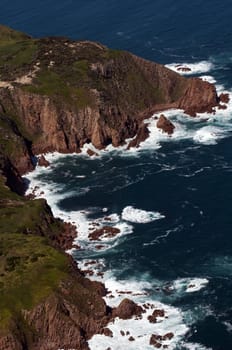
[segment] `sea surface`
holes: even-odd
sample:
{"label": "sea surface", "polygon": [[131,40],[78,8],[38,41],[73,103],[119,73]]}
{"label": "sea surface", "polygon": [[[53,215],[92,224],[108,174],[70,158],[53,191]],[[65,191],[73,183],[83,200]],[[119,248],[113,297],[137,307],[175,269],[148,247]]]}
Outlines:
{"label": "sea surface", "polygon": [[[158,132],[154,117],[147,121],[151,136],[139,148],[128,151],[124,148],[114,149],[110,147],[95,157],[89,158],[85,152],[90,145],[84,147],[83,154],[70,156],[55,154],[46,155],[52,166],[46,169],[38,167],[33,173],[27,175],[31,191],[37,186],[36,193],[38,197],[46,197],[55,215],[75,224],[79,233],[76,242],[82,249],[70,251],[81,268],[95,271],[90,278],[104,281],[110,292],[106,298],[108,305],[116,305],[125,297],[131,298],[142,305],[146,304],[147,312],[141,320],[117,321],[109,326],[113,332],[113,338],[97,335],[89,341],[90,350],[106,350],[109,346],[113,350],[145,350],[154,348],[149,345],[150,335],[156,333],[163,335],[171,331],[174,335],[173,339],[161,341],[170,349],[189,350],[232,350],[232,24],[232,1],[206,0],[179,1],[167,0],[145,0],[137,2],[130,0],[99,0],[77,1],[71,0],[11,1],[1,0],[0,22],[35,36],[68,36],[75,39],[86,39],[99,41],[111,47],[125,49],[148,59],[162,63],[175,70],[177,64],[184,64],[192,69],[189,75],[194,75],[215,83],[219,92],[227,91],[231,97],[231,102],[226,110],[217,110],[215,115],[202,114],[196,120],[186,116],[179,109],[165,113],[176,126],[174,135],[170,137]],[[103,225],[113,226],[121,232],[114,238],[105,237],[100,242],[90,241],[89,233]],[[152,307],[165,310],[165,317],[159,318],[157,323],[152,324],[146,319],[153,311]],[[131,334],[135,340],[129,341],[129,334],[122,336],[120,329]]]}

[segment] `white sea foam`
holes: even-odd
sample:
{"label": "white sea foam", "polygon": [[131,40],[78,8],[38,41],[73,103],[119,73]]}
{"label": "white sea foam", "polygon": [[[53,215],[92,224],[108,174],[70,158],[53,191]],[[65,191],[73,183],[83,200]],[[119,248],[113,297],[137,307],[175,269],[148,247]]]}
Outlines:
{"label": "white sea foam", "polygon": [[[214,68],[214,66],[212,62],[208,61],[199,61],[201,62],[189,63],[175,63],[167,64],[166,67],[182,75],[189,75],[200,74],[208,72]],[[189,71],[184,71],[180,70],[180,68],[186,68],[191,70]]]}
{"label": "white sea foam", "polygon": [[209,282],[208,279],[204,278],[181,278],[174,281],[173,286],[175,291],[182,292],[190,293],[199,291],[204,288],[206,287]]}
{"label": "white sea foam", "polygon": [[[75,225],[77,230],[78,235],[74,241],[74,245],[78,245],[81,247],[88,245],[88,249],[96,250],[96,245],[98,245],[97,249],[105,250],[111,248],[117,244],[117,240],[121,237],[133,233],[133,226],[124,221],[120,221],[120,217],[117,213],[107,214],[106,217],[106,208],[102,208],[102,212],[105,216],[93,220],[89,218],[89,214],[91,214],[91,207],[85,210],[67,211],[59,208],[59,202],[66,198],[83,194],[90,190],[88,187],[79,189],[78,192],[73,190],[73,191],[66,192],[62,191],[62,186],[52,183],[46,183],[38,178],[42,175],[52,171],[52,167],[48,168],[38,166],[33,172],[27,174],[26,177],[30,182],[29,187],[26,194],[32,194],[39,198],[45,198],[52,209],[54,216],[60,218],[64,221]],[[114,237],[108,237],[104,235],[94,242],[89,240],[89,234],[95,230],[101,228],[105,225],[120,229],[120,232]],[[53,156],[49,154],[48,158],[50,162],[57,160],[59,156],[56,154]],[[99,242],[105,243],[99,246]],[[72,250],[69,251],[71,254]]]}
{"label": "white sea foam", "polygon": [[[90,350],[104,350],[109,347],[113,350],[122,350],[126,349],[133,350],[139,350],[154,349],[154,347],[149,344],[151,335],[155,334],[163,336],[170,332],[174,334],[173,338],[165,341],[161,341],[162,345],[168,345],[168,349],[174,349],[181,338],[188,331],[188,327],[184,325],[182,315],[179,309],[156,302],[148,299],[147,306],[149,303],[148,309],[144,309],[145,311],[141,319],[133,318],[129,320],[123,320],[118,318],[107,326],[113,333],[113,337],[107,337],[103,335],[95,335],[89,342]],[[163,309],[165,313],[166,318],[159,318],[158,323],[150,323],[147,318],[155,309]],[[126,334],[124,335],[120,332],[122,331]],[[133,341],[128,340],[133,337]]]}
{"label": "white sea foam", "polygon": [[224,326],[225,324],[226,330],[230,333],[232,333],[232,323],[227,321],[223,322]]}
{"label": "white sea foam", "polygon": [[197,343],[183,342],[182,345],[185,350],[214,350],[211,348],[209,348],[201,344]]}
{"label": "white sea foam", "polygon": [[196,131],[194,137],[193,135],[193,140],[198,143],[200,143],[210,145],[216,144],[218,139],[221,138],[222,138],[226,135],[225,134],[224,130],[218,127],[210,126],[212,125],[208,125],[206,126],[205,126]]}
{"label": "white sea foam", "polygon": [[[128,320],[124,320],[117,318],[107,326],[113,333],[113,338],[102,335],[95,335],[89,342],[90,350],[105,350],[110,346],[112,350],[137,349],[153,349],[153,346],[149,345],[151,335],[155,334],[163,336],[170,332],[174,335],[172,339],[161,341],[162,345],[168,345],[168,349],[174,349],[176,345],[189,329],[184,323],[182,312],[178,309],[154,300],[150,299],[148,294],[147,289],[151,289],[151,284],[145,281],[125,280],[116,280],[108,271],[104,277],[104,282],[108,291],[109,291],[105,299],[107,304],[113,307],[117,306],[125,297],[133,300],[145,310],[141,318],[135,317]],[[165,317],[158,317],[156,323],[150,323],[148,318],[155,309],[162,309],[165,313]],[[134,340],[128,340],[132,336]]]}
{"label": "white sea foam", "polygon": [[158,212],[146,211],[141,209],[137,209],[132,206],[128,206],[124,208],[122,212],[122,219],[128,221],[135,223],[147,223],[164,218],[165,216],[161,214]]}
{"label": "white sea foam", "polygon": [[[168,345],[169,349],[174,349],[189,329],[184,322],[181,310],[161,303],[151,299],[149,294],[152,290],[152,285],[149,281],[121,280],[117,280],[114,276],[114,271],[107,270],[103,259],[88,264],[86,260],[79,263],[79,267],[85,271],[88,278],[105,282],[108,293],[105,299],[107,304],[111,306],[117,306],[124,297],[130,298],[143,307],[145,302],[147,306],[141,319],[133,318],[129,320],[125,320],[117,319],[108,325],[113,333],[112,338],[101,335],[95,335],[89,342],[90,350],[104,350],[111,346],[111,350],[138,349],[151,349],[153,348],[149,345],[151,334],[158,334],[162,336],[170,332],[174,334],[173,339],[162,341],[162,345]],[[108,223],[120,229],[120,235],[132,233],[133,227],[123,220],[128,220],[138,222],[147,222],[159,219],[164,216],[155,212],[149,212],[131,207],[124,208],[124,214],[122,213],[121,217],[115,213],[107,215],[93,221],[88,218],[90,208],[86,210],[66,212],[61,210],[58,205],[59,201],[65,197],[69,197],[71,193],[63,193],[62,189],[52,183],[47,184],[37,178],[40,174],[49,171],[48,169],[38,167],[34,172],[30,173],[27,177],[31,181],[30,188],[31,193],[35,189],[34,193],[39,197],[46,197],[55,215],[77,226],[78,236],[76,243],[85,248],[88,243],[92,249],[97,242],[89,242],[88,236],[90,231],[100,227]],[[152,314],[155,308],[164,309],[166,318],[159,318],[157,324],[150,323],[147,317]],[[103,239],[103,249],[109,248],[110,239]],[[130,334],[123,336],[121,330]],[[133,341],[128,340],[133,337]]]}
{"label": "white sea foam", "polygon": [[215,84],[216,82],[215,78],[212,76],[208,75],[204,75],[199,77],[204,81],[206,81],[210,83]]}

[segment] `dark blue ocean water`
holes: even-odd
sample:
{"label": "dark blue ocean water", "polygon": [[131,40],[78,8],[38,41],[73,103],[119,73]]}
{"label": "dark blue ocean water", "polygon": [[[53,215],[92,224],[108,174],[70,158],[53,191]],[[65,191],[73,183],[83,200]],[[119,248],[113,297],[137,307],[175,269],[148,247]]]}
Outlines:
{"label": "dark blue ocean water", "polygon": [[[88,218],[96,219],[102,215],[102,208],[108,208],[107,215],[114,213],[121,214],[123,209],[130,205],[144,210],[161,212],[166,218],[145,224],[133,223],[133,233],[121,237],[113,247],[103,252],[96,252],[91,249],[75,253],[76,259],[96,257],[105,259],[106,269],[110,267],[118,279],[133,278],[137,280],[145,279],[155,286],[170,284],[183,278],[204,278],[208,280],[208,284],[198,292],[167,295],[159,291],[154,292],[154,298],[177,307],[185,313],[186,324],[190,325],[190,330],[185,337],[185,342],[205,345],[206,349],[221,350],[232,350],[232,344],[232,139],[231,114],[229,110],[225,116],[218,115],[209,122],[190,123],[174,116],[174,121],[185,131],[185,136],[179,137],[174,141],[167,140],[159,141],[161,147],[143,151],[134,155],[123,155],[112,153],[90,160],[84,157],[71,158],[67,157],[55,161],[53,170],[39,174],[37,180],[54,188],[53,194],[60,193],[57,198],[54,194],[53,202],[61,210],[73,212],[88,209],[91,213]],[[217,85],[221,85],[228,90],[232,89],[232,3],[227,0],[160,1],[145,0],[137,2],[130,0],[98,0],[80,1],[42,0],[38,2],[16,0],[12,1],[1,0],[0,22],[36,36],[64,35],[76,39],[97,40],[111,47],[125,49],[149,59],[165,64],[176,62],[198,63],[203,60],[212,65],[205,74],[213,76]],[[182,349],[190,349],[182,345],[178,346]],[[200,130],[200,138],[196,130]],[[197,345],[193,349],[201,349]]]}

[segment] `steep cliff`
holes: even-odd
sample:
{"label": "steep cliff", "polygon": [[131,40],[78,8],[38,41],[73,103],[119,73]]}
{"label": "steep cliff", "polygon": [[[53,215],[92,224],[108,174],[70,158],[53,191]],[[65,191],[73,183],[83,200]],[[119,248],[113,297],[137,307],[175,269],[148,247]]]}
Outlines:
{"label": "steep cliff", "polygon": [[105,292],[104,286],[87,280],[76,267],[74,261],[61,250],[69,248],[72,240],[76,233],[74,228],[54,218],[50,209],[44,200],[30,200],[22,196],[26,187],[20,175],[34,168],[34,155],[45,151],[78,152],[84,143],[91,142],[98,148],[102,148],[111,143],[115,146],[123,144],[126,138],[136,136],[131,147],[148,136],[148,128],[141,122],[152,113],[170,108],[183,108],[187,113],[194,115],[198,112],[210,111],[218,104],[219,100],[214,86],[199,79],[186,79],[158,64],[150,62],[123,51],[111,50],[98,43],[72,41],[66,38],[55,38],[35,39],[0,25],[0,278],[0,349],[5,350],[20,349],[45,350],[54,350],[60,348],[88,349],[87,340],[94,334],[101,331],[111,317],[111,312],[102,298]]}
{"label": "steep cliff", "polygon": [[84,143],[92,142],[94,146],[100,149],[111,143],[115,146],[123,144],[126,138],[135,136],[142,125],[141,121],[152,113],[169,108],[182,108],[192,116],[198,112],[211,111],[219,102],[215,87],[211,84],[196,78],[192,79],[187,79],[159,64],[150,62],[126,52],[117,50],[111,50],[98,43],[72,41],[66,38],[46,38],[37,40],[27,37],[18,39],[0,41],[0,69],[1,73],[0,92],[0,104],[2,111],[23,126],[32,144],[32,150],[36,153],[56,150],[62,152],[78,152]]}

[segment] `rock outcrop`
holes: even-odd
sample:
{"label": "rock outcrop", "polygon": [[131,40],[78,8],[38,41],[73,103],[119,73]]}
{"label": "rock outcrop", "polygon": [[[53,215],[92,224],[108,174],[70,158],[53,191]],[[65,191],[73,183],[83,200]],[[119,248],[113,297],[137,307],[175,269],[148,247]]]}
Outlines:
{"label": "rock outcrop", "polygon": [[213,112],[215,107],[219,104],[219,98],[217,95],[216,89],[214,85],[208,82],[204,81],[199,82],[199,78],[190,78],[188,84],[188,86],[184,94],[180,99],[178,104],[178,108],[182,109],[191,116],[196,116],[197,113],[202,113],[206,112],[211,113]]}
{"label": "rock outcrop", "polygon": [[[122,145],[127,138],[134,138],[138,134],[129,147],[138,145],[139,141],[144,141],[148,134],[147,128],[142,125],[142,121],[153,113],[165,110],[169,108],[180,108],[190,115],[194,116],[201,112],[212,112],[219,102],[215,86],[198,78],[185,78],[161,65],[143,59],[124,51],[111,50],[100,44],[86,41],[82,42],[77,42],[64,38],[47,38],[36,41],[30,38],[25,38],[27,45],[34,50],[33,56],[22,66],[17,66],[12,70],[7,69],[11,59],[10,53],[6,63],[1,68],[1,74],[8,84],[2,85],[0,89],[0,105],[5,114],[12,116],[17,116],[17,122],[24,125],[24,129],[31,144],[34,154],[44,153],[50,151],[57,151],[65,153],[79,152],[84,143],[92,142],[96,148],[101,149],[111,143],[115,146]],[[21,77],[31,75],[30,81]],[[15,77],[11,76],[14,71]]]}
{"label": "rock outcrop", "polygon": [[133,317],[134,316],[140,317],[143,312],[143,311],[142,307],[138,305],[134,302],[131,300],[126,298],[120,303],[118,307],[113,310],[113,314],[112,312],[113,317],[118,317],[122,319],[129,319]]}
{"label": "rock outcrop", "polygon": [[167,135],[172,135],[174,131],[175,127],[174,124],[172,124],[162,113],[157,121],[157,128],[161,129],[163,132],[169,134]]}
{"label": "rock outcrop", "polygon": [[38,164],[39,166],[48,167],[50,164],[48,160],[44,157],[44,155],[40,156],[38,160]]}
{"label": "rock outcrop", "polygon": [[[154,113],[170,108],[181,108],[194,117],[199,112],[212,112],[219,102],[227,103],[227,98],[221,95],[219,100],[214,86],[199,79],[187,79],[158,64],[150,62],[126,52],[111,50],[100,44],[86,41],[77,42],[64,38],[55,38],[35,39],[0,25],[1,62],[0,103],[0,236],[4,262],[1,268],[6,269],[0,275],[1,298],[5,301],[0,304],[0,321],[4,321],[4,327],[0,329],[0,349],[5,350],[55,350],[62,348],[88,349],[87,341],[93,334],[106,332],[110,336],[110,332],[105,328],[109,320],[115,317],[126,319],[136,316],[140,318],[143,309],[128,299],[124,299],[114,311],[107,307],[102,297],[107,292],[102,284],[90,281],[77,269],[73,260],[61,251],[70,248],[76,232],[72,225],[64,225],[61,221],[54,218],[50,209],[45,200],[31,200],[21,196],[26,188],[21,175],[34,168],[34,155],[56,150],[64,153],[79,152],[83,144],[91,142],[99,150],[110,144],[117,146],[122,145],[127,138],[133,138],[130,145],[134,147],[147,138],[149,131],[142,121]],[[92,239],[97,240],[103,235],[114,236],[120,232],[107,227],[92,232]],[[151,315],[150,322],[156,322],[157,317],[162,317],[162,310]],[[170,133],[172,126],[163,120],[163,127]],[[13,282],[8,285],[13,278],[18,293],[12,292]],[[43,157],[39,164],[46,166],[50,165]],[[21,273],[27,273],[24,279]]]}

